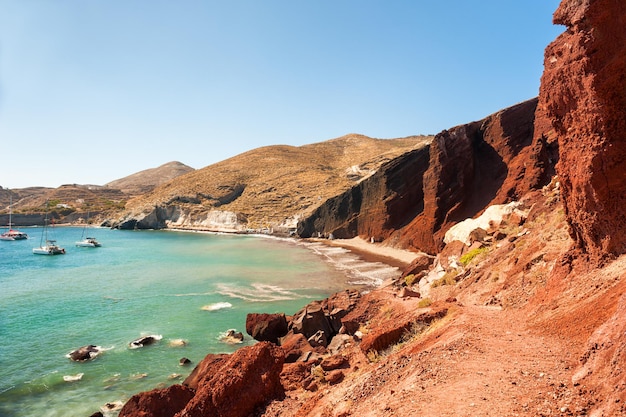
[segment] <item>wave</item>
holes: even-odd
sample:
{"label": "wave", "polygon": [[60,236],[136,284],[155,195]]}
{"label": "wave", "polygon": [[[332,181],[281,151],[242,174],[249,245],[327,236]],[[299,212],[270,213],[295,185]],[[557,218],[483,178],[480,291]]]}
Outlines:
{"label": "wave", "polygon": [[222,283],[217,285],[217,291],[219,294],[252,302],[267,302],[295,300],[303,297],[295,292],[278,286],[260,283],[253,283],[249,286],[238,286],[230,284],[226,284]]}
{"label": "wave", "polygon": [[75,375],[65,375],[63,376],[63,380],[66,382],[71,382],[80,381],[84,375],[84,373],[79,373]]}
{"label": "wave", "polygon": [[203,306],[201,309],[207,311],[217,311],[223,309],[232,308],[232,304],[228,302],[219,302],[215,303]]}
{"label": "wave", "polygon": [[378,287],[382,285],[385,280],[396,278],[401,275],[400,269],[380,262],[372,262],[363,260],[362,258],[345,248],[329,246],[325,244],[316,242],[302,242],[302,245],[316,254],[321,257],[335,268],[346,275],[348,284],[352,285],[372,287]]}

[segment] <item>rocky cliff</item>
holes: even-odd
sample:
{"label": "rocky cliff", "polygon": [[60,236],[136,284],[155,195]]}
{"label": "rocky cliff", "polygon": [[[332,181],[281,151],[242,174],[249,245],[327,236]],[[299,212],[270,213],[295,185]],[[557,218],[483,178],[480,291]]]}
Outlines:
{"label": "rocky cliff", "polygon": [[563,197],[571,234],[578,248],[597,261],[609,255],[618,255],[626,252],[626,176],[623,165],[626,158],[625,132],[626,124],[626,2],[619,0],[563,0],[554,15],[554,23],[566,26],[566,31],[547,47],[545,53],[544,72],[541,83],[537,123],[553,128],[551,134],[559,140],[560,160],[557,170],[563,189]]}
{"label": "rocky cliff", "polygon": [[534,121],[537,99],[533,99],[501,111],[482,120],[453,128],[439,133],[429,147],[411,152],[386,164],[376,173],[343,194],[329,200],[308,217],[299,223],[298,232],[301,236],[330,235],[341,238],[359,236],[393,245],[434,253],[441,249],[444,232],[456,222],[476,215],[490,205],[505,203],[518,198],[528,191],[546,185],[554,173],[554,165],[558,158],[558,146],[540,134],[535,138]]}

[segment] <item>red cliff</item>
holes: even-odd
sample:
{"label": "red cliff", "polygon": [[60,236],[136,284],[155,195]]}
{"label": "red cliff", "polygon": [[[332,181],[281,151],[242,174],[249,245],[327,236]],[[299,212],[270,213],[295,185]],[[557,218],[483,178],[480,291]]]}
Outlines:
{"label": "red cliff", "polygon": [[455,223],[478,214],[491,204],[501,204],[517,199],[530,190],[543,186],[550,181],[558,155],[556,144],[543,136],[534,134],[534,121],[537,99],[532,99],[496,113],[482,120],[455,127],[437,134],[429,146],[409,152],[385,164],[373,175],[348,191],[326,202],[308,218],[300,222],[298,232],[303,237],[332,234],[339,239],[358,236],[431,253],[441,250],[444,233]]}
{"label": "red cliff", "polygon": [[626,160],[626,15],[626,3],[622,0],[563,0],[554,15],[554,23],[566,26],[566,31],[547,47],[537,115],[537,124],[551,127],[559,142],[560,158],[557,170],[561,183],[565,209],[570,228],[570,233],[578,248],[589,255],[592,260],[599,260],[609,255],[618,255],[626,252],[626,195],[622,192],[626,187],[626,172],[623,165]]}

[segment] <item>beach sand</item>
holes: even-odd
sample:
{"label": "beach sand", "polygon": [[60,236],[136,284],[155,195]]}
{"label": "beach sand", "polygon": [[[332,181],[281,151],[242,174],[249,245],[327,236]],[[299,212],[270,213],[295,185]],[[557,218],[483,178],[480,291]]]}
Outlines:
{"label": "beach sand", "polygon": [[417,252],[389,247],[376,243],[370,243],[359,237],[348,239],[335,239],[331,240],[325,239],[309,239],[307,240],[323,243],[332,246],[341,247],[348,250],[366,261],[379,262],[402,269],[406,268],[415,258],[421,254]]}

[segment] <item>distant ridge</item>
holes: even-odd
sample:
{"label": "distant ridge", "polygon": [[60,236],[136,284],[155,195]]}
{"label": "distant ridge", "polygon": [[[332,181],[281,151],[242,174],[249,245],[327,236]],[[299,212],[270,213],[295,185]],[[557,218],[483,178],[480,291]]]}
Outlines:
{"label": "distant ridge", "polygon": [[55,214],[59,221],[73,222],[82,216],[80,212],[91,211],[94,221],[108,213],[122,210],[128,199],[150,192],[156,187],[186,173],[194,171],[194,169],[177,161],[172,161],[155,168],[144,170],[110,182],[105,185],[81,184],[64,184],[57,188],[39,187],[35,186],[21,189],[8,189],[0,186],[0,216],[8,215],[8,204],[12,202],[14,215],[13,220],[16,225],[25,226],[40,224],[40,219],[36,215],[44,212],[46,203],[63,206],[64,209]]}
{"label": "distant ridge", "polygon": [[195,169],[177,161],[172,161],[155,168],[146,169],[123,178],[115,180],[104,185],[108,188],[117,189],[131,196],[134,196],[150,192],[156,187],[182,175],[195,170]]}
{"label": "distant ridge", "polygon": [[427,146],[432,136],[416,136],[392,139],[378,139],[356,134],[349,134],[338,138],[302,146],[274,145],[254,149],[217,163],[178,177],[128,201],[124,215],[112,225],[122,228],[164,228],[166,222],[172,227],[195,229],[254,228],[292,227],[299,217],[305,216],[329,198],[341,193],[373,174],[385,163],[415,148]]}

